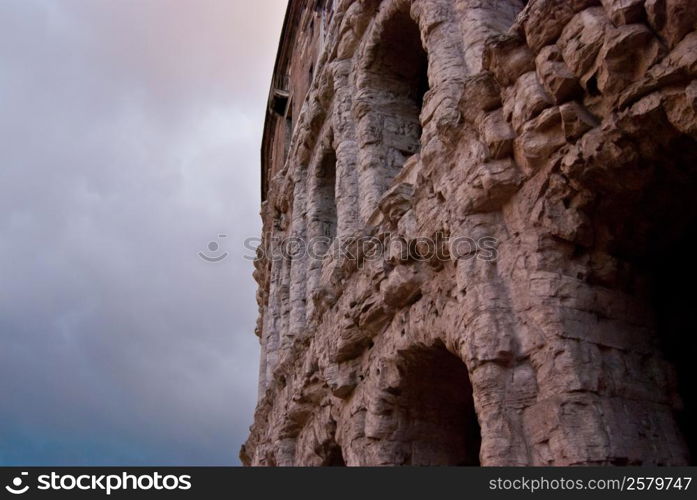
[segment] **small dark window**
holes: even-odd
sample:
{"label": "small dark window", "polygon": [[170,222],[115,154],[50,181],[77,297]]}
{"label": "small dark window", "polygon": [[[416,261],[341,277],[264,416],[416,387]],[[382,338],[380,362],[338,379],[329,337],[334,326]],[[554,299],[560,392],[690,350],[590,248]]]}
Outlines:
{"label": "small dark window", "polygon": [[288,107],[289,99],[288,92],[280,89],[274,89],[271,98],[270,105],[270,109],[275,113],[280,116],[284,116]]}

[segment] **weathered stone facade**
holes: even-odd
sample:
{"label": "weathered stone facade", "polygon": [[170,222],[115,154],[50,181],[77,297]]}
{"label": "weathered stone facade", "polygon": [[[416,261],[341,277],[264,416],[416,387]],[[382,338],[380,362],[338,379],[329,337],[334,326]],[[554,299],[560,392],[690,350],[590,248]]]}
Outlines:
{"label": "weathered stone facade", "polygon": [[[697,1],[677,0],[292,0],[289,5],[272,86],[262,154],[264,235],[256,265],[260,318],[257,330],[261,343],[260,397],[250,437],[240,453],[245,465],[296,465],[482,464],[487,465],[687,464],[694,449],[695,390],[689,380],[695,349],[695,258],[690,251],[697,230]],[[282,238],[316,242],[323,259],[298,251],[281,254]],[[452,244],[475,242],[463,252]]]}

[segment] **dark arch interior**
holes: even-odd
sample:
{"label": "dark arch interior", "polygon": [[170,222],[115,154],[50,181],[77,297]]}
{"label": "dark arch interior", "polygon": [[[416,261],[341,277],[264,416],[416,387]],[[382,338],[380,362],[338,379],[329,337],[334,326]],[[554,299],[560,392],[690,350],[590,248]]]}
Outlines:
{"label": "dark arch interior", "polygon": [[[599,212],[603,220],[612,226],[607,232],[613,235],[615,252],[634,269],[630,287],[639,289],[642,296],[646,296],[655,321],[656,347],[664,358],[673,365],[677,379],[677,390],[683,406],[675,412],[676,420],[685,439],[691,456],[691,463],[695,465],[697,457],[697,433],[693,423],[697,420],[697,386],[692,382],[693,370],[692,364],[697,357],[697,246],[697,205],[694,201],[697,194],[697,142],[685,135],[677,135],[668,140],[651,142],[656,151],[640,160],[635,166],[634,172],[639,172],[646,180],[638,195],[628,203],[608,202],[609,206]],[[648,136],[644,142],[653,141]]]}
{"label": "dark arch interior", "polygon": [[651,161],[655,169],[651,184],[638,211],[643,220],[636,223],[635,227],[648,227],[638,241],[644,240],[647,252],[640,264],[647,273],[651,304],[656,322],[657,344],[663,355],[674,366],[677,377],[677,390],[683,406],[675,412],[677,423],[686,441],[693,465],[697,457],[697,433],[693,424],[697,419],[697,390],[693,381],[693,363],[697,356],[697,260],[695,251],[697,247],[697,205],[694,201],[697,194],[697,142],[685,135],[677,135],[660,150],[661,155]]}
{"label": "dark arch interior", "polygon": [[337,225],[336,184],[336,153],[332,150],[327,150],[324,155],[318,166],[316,183],[317,182],[316,192],[317,198],[317,221],[320,225],[321,229],[321,235],[331,240],[336,236]]}
{"label": "dark arch interior", "polygon": [[479,465],[481,434],[475,410],[471,386],[466,365],[439,343],[434,346],[414,349],[401,353],[399,368],[401,377],[399,386],[393,391],[396,397],[395,411],[400,430],[401,452],[405,465]]}
{"label": "dark arch interior", "polygon": [[681,238],[670,246],[669,250],[656,256],[651,269],[651,296],[656,315],[659,345],[666,359],[674,366],[677,377],[677,389],[682,402],[682,407],[676,411],[676,420],[685,438],[690,455],[690,465],[697,465],[697,430],[694,425],[697,420],[697,386],[693,381],[694,367],[693,363],[697,360],[697,293],[695,289],[697,285],[697,220],[695,220]]}
{"label": "dark arch interior", "polygon": [[380,115],[383,133],[383,142],[385,146],[386,184],[398,173],[407,158],[419,150],[421,134],[420,115],[425,93],[428,89],[428,57],[422,45],[418,26],[410,16],[409,11],[398,12],[385,22],[369,73],[370,86],[374,94],[372,110]]}
{"label": "dark arch interior", "polygon": [[337,467],[341,467],[346,466],[341,447],[337,444],[334,443],[328,450],[326,457],[322,465],[324,466]]}
{"label": "dark arch interior", "polygon": [[424,95],[428,89],[428,61],[426,53],[422,46],[419,27],[407,11],[398,11],[384,24],[373,67],[382,78],[376,85],[395,94],[391,96],[386,96],[394,107],[408,107],[412,113],[420,111]]}

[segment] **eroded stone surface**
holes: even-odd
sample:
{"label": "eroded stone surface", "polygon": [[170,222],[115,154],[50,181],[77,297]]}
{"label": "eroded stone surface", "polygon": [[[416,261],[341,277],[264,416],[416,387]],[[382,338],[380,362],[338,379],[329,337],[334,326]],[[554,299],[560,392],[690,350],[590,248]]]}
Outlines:
{"label": "eroded stone surface", "polygon": [[[494,465],[686,464],[695,437],[684,423],[694,419],[694,392],[687,379],[694,350],[692,304],[666,275],[692,285],[697,273],[684,252],[697,230],[697,37],[694,5],[688,0],[529,0],[375,0],[292,1],[275,76],[264,147],[264,238],[255,263],[260,317],[257,330],[262,346],[259,401],[250,436],[241,453],[243,463],[257,465],[487,464]],[[273,258],[282,238],[320,238],[323,260],[302,254]],[[385,246],[378,258],[366,241]]]}

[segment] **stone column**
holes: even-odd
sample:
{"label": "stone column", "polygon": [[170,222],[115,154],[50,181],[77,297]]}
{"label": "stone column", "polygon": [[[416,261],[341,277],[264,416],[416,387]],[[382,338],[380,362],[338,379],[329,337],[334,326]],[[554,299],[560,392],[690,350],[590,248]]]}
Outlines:
{"label": "stone column", "polygon": [[[333,149],[332,145],[333,139],[329,133],[325,131],[325,136],[318,142],[317,151],[308,170],[308,185],[309,195],[307,205],[307,215],[306,230],[308,245],[306,284],[306,319],[311,318],[314,311],[313,295],[318,289],[322,268],[323,257],[327,252],[331,243],[331,237],[326,234],[326,228],[323,221],[326,208],[322,199],[322,191],[321,180],[322,164],[327,156]],[[336,194],[336,184],[333,190]]]}
{"label": "stone column", "polygon": [[338,226],[337,231],[337,237],[341,240],[350,236],[360,228],[359,207],[360,202],[358,181],[358,145],[355,138],[355,128],[352,117],[352,87],[350,82],[351,68],[351,60],[346,59],[334,62],[331,69],[333,74],[335,91],[333,105],[332,125],[334,132],[337,163],[337,176],[336,195]]}
{"label": "stone column", "polygon": [[292,246],[291,253],[289,303],[290,309],[286,343],[290,343],[296,337],[302,333],[306,323],[306,281],[308,269],[307,242],[307,229],[308,181],[307,177],[308,171],[307,167],[299,167],[296,176],[292,213],[291,232],[291,239],[288,243]]}
{"label": "stone column", "polygon": [[270,250],[271,266],[271,272],[269,284],[269,301],[264,316],[264,323],[262,344],[265,352],[266,368],[265,380],[267,385],[272,380],[274,370],[279,360],[279,344],[281,316],[281,297],[280,290],[284,263],[281,257],[277,241],[272,241],[269,246]]}

